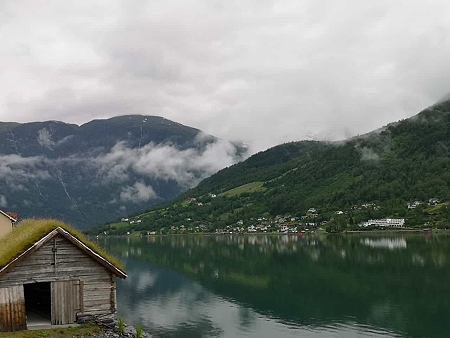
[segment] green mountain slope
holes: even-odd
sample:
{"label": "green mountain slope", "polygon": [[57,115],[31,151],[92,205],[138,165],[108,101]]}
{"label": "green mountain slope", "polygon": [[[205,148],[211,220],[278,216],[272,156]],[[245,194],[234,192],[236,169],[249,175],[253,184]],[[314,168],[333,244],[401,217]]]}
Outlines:
{"label": "green mountain slope", "polygon": [[450,101],[432,106],[413,117],[390,125],[380,130],[339,143],[331,143],[304,141],[280,145],[255,155],[243,162],[222,170],[201,182],[197,187],[188,191],[170,203],[132,217],[127,221],[97,227],[94,231],[109,231],[113,233],[122,233],[128,231],[156,231],[162,228],[166,231],[172,226],[182,230],[189,228],[201,230],[236,226],[236,222],[243,220],[238,224],[256,224],[258,219],[274,217],[278,215],[288,215],[296,217],[307,216],[310,208],[319,210],[313,222],[337,229],[346,228],[369,218],[401,217],[407,218],[410,225],[444,225],[450,216],[446,203],[438,207],[438,212],[431,212],[425,202],[414,209],[408,209],[408,203],[415,201],[426,202],[434,198],[444,201],[450,201]]}

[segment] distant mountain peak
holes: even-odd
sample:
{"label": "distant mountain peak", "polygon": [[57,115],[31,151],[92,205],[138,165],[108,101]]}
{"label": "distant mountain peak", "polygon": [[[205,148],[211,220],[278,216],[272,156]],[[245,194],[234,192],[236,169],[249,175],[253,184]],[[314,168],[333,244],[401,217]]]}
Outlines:
{"label": "distant mountain peak", "polygon": [[156,203],[171,199],[219,170],[243,159],[247,150],[235,143],[218,139],[199,130],[158,116],[134,115],[124,115],[90,121],[80,126],[59,121],[50,121],[23,123],[0,122],[0,171],[2,175],[0,182],[0,204],[17,211],[23,217],[48,217],[61,219],[76,226],[84,227],[101,223],[123,215],[145,209]]}

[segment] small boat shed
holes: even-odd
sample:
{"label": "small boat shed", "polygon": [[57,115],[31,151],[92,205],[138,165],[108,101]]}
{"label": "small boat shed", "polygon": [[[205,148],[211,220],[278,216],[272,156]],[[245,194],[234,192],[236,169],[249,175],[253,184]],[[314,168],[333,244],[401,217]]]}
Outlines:
{"label": "small boat shed", "polygon": [[116,300],[116,278],[126,278],[127,276],[119,262],[89,241],[80,233],[62,222],[54,220],[39,220],[29,219],[21,222],[7,235],[0,239],[0,331],[16,331],[28,329],[35,319],[47,321],[50,326],[76,323],[81,318],[89,317],[93,319],[110,315],[114,316],[117,309]]}

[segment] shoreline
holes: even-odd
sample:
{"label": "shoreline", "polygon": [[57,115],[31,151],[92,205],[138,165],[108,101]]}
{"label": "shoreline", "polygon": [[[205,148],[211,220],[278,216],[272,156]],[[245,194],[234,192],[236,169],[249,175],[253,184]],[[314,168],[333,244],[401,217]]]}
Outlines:
{"label": "shoreline", "polygon": [[364,234],[437,234],[450,234],[450,229],[380,229],[378,230],[350,230],[341,232],[329,233],[322,231],[312,231],[292,233],[265,232],[245,233],[196,233],[174,234],[160,234],[142,235],[138,234],[122,235],[97,235],[96,238],[106,238],[110,237],[115,238],[148,238],[167,237],[172,236],[176,237],[187,236],[203,236],[207,237],[214,236],[287,236],[299,236],[297,237],[320,235],[341,235]]}

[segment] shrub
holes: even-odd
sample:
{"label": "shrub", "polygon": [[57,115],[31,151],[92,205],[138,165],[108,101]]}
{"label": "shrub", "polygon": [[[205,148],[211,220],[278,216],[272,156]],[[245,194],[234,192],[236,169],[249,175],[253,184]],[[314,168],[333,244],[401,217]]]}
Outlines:
{"label": "shrub", "polygon": [[125,323],[123,319],[124,318],[119,318],[118,323],[118,332],[120,335],[124,335],[125,331]]}
{"label": "shrub", "polygon": [[143,336],[143,330],[142,326],[137,326],[136,329],[136,338],[142,338]]}

